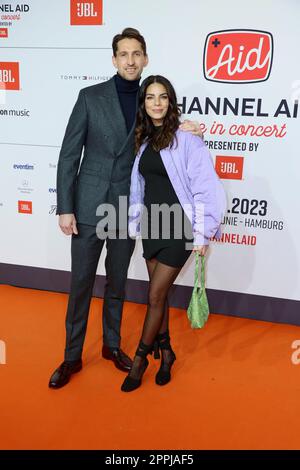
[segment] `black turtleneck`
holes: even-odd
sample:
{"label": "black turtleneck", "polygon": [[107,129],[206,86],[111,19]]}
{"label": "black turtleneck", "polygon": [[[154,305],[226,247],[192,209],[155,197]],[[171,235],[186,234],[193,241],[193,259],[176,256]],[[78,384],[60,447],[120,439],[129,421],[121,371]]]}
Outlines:
{"label": "black turtleneck", "polygon": [[129,133],[134,123],[136,114],[137,102],[137,97],[139,89],[139,85],[140,79],[132,81],[124,79],[118,73],[114,77],[116,87],[121,107],[126,123],[127,131]]}

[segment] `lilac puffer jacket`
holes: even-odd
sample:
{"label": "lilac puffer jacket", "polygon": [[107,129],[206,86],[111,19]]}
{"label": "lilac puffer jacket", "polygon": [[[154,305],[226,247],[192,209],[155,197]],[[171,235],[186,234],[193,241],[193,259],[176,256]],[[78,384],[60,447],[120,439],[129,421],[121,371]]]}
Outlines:
{"label": "lilac puffer jacket", "polygon": [[[207,245],[211,237],[220,238],[221,234],[220,226],[226,207],[226,198],[224,190],[219,178],[216,174],[211,156],[205,144],[199,137],[177,129],[176,135],[177,139],[172,148],[165,148],[160,151],[161,157],[170,180],[180,203],[184,211],[192,224],[194,240],[194,246]],[[131,177],[129,219],[129,233],[131,237],[140,237],[142,212],[144,199],[145,180],[138,170],[140,158],[147,144],[143,144],[140,149],[134,161]]]}

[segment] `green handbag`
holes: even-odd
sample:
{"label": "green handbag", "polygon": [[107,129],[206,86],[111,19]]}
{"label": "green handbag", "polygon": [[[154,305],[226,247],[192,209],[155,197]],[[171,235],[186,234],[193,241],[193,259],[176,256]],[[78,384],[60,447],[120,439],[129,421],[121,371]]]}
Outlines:
{"label": "green handbag", "polygon": [[200,253],[196,252],[195,267],[195,275],[194,286],[191,298],[187,312],[188,317],[191,323],[191,328],[202,328],[205,324],[208,318],[209,314],[209,307],[206,294],[205,285],[205,257],[201,255],[201,278],[200,287],[198,287],[199,281],[199,254]]}

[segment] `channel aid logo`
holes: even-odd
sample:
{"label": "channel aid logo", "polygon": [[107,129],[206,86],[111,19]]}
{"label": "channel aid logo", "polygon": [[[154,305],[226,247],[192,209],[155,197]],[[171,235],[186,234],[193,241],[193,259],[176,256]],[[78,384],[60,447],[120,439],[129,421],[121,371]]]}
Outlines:
{"label": "channel aid logo", "polygon": [[273,38],[271,33],[263,31],[249,30],[225,30],[211,33],[207,36],[204,49],[203,63],[204,69],[204,75],[207,80],[226,83],[248,83],[265,81],[269,78],[272,66],[273,52]]}
{"label": "channel aid logo", "polygon": [[216,160],[215,166],[216,172],[221,179],[230,179],[241,180],[243,176],[243,169],[244,157],[236,156],[229,156],[217,155]]}
{"label": "channel aid logo", "polygon": [[19,71],[19,63],[17,62],[0,62],[0,91],[1,89],[10,90],[19,90],[20,88]]}
{"label": "channel aid logo", "polygon": [[103,19],[103,0],[99,0],[81,1],[71,0],[70,8],[71,14],[71,25],[102,25]]}

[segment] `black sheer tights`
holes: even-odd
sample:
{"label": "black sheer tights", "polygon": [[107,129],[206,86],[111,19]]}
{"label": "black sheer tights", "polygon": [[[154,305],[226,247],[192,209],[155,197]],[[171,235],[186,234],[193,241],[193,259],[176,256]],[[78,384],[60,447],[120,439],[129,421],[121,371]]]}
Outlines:
{"label": "black sheer tights", "polygon": [[[149,286],[147,310],[142,333],[141,341],[148,346],[152,345],[157,335],[165,332],[168,330],[169,318],[169,311],[167,298],[169,289],[170,289],[181,269],[182,268],[171,267],[161,263],[155,259],[146,261],[150,281]],[[131,371],[129,375],[135,379],[139,379],[144,371],[145,358],[137,355],[136,354]],[[172,360],[172,352],[167,349],[162,349],[161,352],[165,364]]]}

